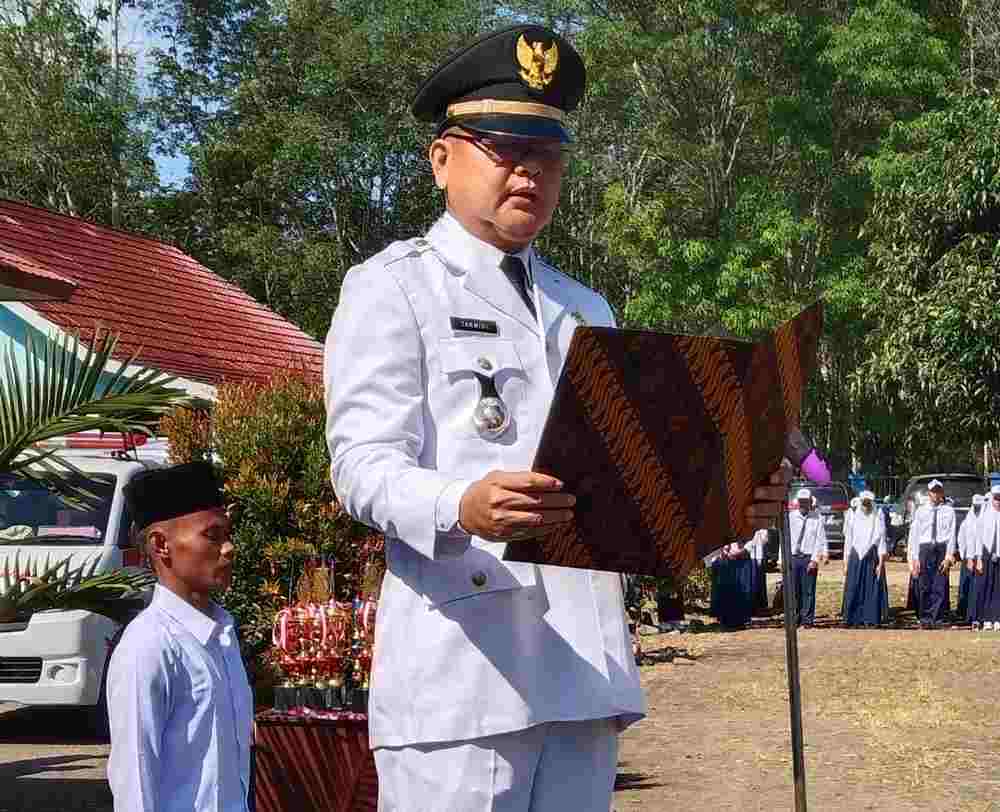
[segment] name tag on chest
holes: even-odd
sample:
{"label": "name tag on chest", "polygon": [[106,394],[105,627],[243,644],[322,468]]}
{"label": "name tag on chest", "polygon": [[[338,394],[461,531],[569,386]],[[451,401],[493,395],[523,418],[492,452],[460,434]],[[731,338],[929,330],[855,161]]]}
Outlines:
{"label": "name tag on chest", "polygon": [[453,316],[449,318],[452,331],[469,332],[497,336],[499,333],[497,322],[493,321]]}

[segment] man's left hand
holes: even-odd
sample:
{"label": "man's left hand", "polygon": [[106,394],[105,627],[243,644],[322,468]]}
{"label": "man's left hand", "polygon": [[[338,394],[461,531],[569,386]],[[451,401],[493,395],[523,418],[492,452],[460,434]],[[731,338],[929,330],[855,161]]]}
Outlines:
{"label": "man's left hand", "polygon": [[755,488],[753,496],[754,502],[747,508],[746,515],[748,521],[754,528],[767,528],[772,526],[777,518],[781,516],[786,505],[788,484],[793,478],[793,470],[788,460],[783,460],[781,465],[769,478],[768,484]]}
{"label": "man's left hand", "polygon": [[942,561],[939,567],[939,574],[946,574],[949,572],[951,564],[950,557],[946,557]]}

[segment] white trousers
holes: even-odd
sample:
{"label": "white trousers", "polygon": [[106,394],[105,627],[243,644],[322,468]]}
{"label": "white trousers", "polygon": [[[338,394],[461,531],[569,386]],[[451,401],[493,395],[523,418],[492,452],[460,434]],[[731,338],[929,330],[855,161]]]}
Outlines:
{"label": "white trousers", "polygon": [[461,742],[376,749],[374,753],[379,781],[379,812],[577,812],[609,812],[617,768],[618,728],[615,718],[587,721],[546,723],[521,731]]}

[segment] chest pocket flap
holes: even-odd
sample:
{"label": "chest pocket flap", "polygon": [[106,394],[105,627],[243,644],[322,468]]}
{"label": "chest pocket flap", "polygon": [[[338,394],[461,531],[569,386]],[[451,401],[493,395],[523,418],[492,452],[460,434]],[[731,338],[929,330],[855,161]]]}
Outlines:
{"label": "chest pocket flap", "polygon": [[509,373],[523,371],[523,365],[513,342],[509,339],[468,337],[468,338],[439,339],[439,350],[442,372],[448,375],[475,372],[489,376],[501,371]]}

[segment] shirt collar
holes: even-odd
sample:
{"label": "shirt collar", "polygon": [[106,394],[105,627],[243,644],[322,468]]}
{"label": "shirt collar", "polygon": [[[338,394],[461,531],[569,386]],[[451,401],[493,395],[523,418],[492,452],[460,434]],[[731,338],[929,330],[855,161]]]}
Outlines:
{"label": "shirt collar", "polygon": [[[428,239],[443,255],[449,264],[467,272],[481,269],[493,272],[497,271],[506,253],[472,234],[450,212],[445,211],[427,235]],[[529,244],[520,251],[513,254],[521,259],[527,271],[529,285],[533,283],[533,244]]]}
{"label": "shirt collar", "polygon": [[154,589],[154,594],[151,604],[168,615],[179,623],[203,645],[207,645],[214,635],[233,624],[232,617],[223,609],[213,602],[210,604],[211,618],[182,599],[162,584],[157,584]]}

